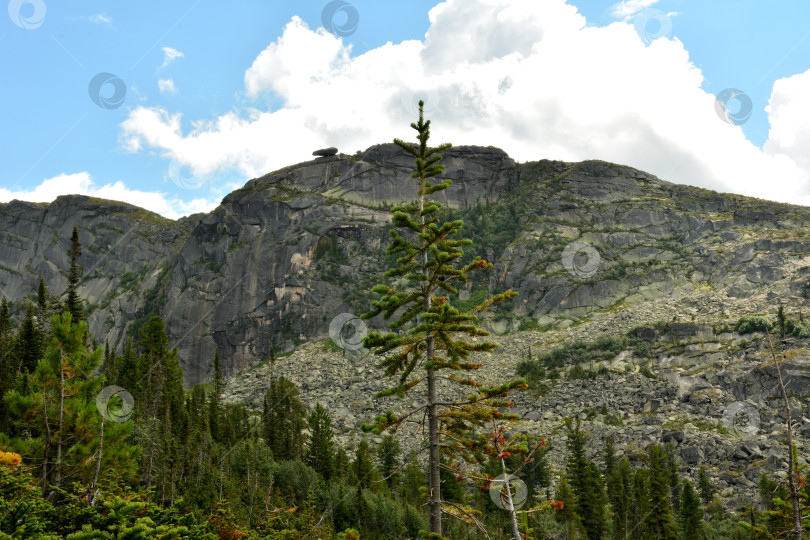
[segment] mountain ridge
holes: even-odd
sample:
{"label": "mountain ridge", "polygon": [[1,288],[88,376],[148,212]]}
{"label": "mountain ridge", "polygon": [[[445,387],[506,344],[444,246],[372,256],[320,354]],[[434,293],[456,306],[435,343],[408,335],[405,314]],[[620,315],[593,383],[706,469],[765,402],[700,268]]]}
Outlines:
{"label": "mountain ridge", "polygon": [[[88,302],[88,322],[94,335],[105,336],[118,351],[135,326],[153,314],[165,318],[169,339],[178,347],[187,386],[208,380],[215,349],[219,349],[226,374],[235,374],[276,352],[289,351],[304,341],[327,337],[329,321],[340,312],[360,312],[368,307],[368,295],[362,298],[349,288],[367,288],[381,278],[392,205],[413,200],[412,158],[392,143],[375,145],[358,154],[323,157],[285,167],[252,180],[226,196],[215,210],[171,220],[129,204],[83,196],[61,196],[51,203],[10,202],[0,205],[0,227],[5,232],[0,249],[0,287],[13,302],[33,292],[40,273],[51,291],[59,293],[66,289],[66,241],[74,224],[79,230],[85,274],[79,292]],[[458,146],[443,152],[444,177],[454,181],[440,198],[454,218],[470,216],[467,232],[473,235],[472,252],[496,263],[486,282],[468,283],[457,301],[463,302],[482,290],[514,288],[521,294],[505,309],[483,316],[484,327],[501,334],[523,327],[573,324],[588,314],[620,305],[638,305],[698,284],[727,291],[731,297],[750,297],[764,286],[804,301],[805,283],[784,282],[791,274],[801,281],[802,253],[810,252],[810,245],[802,234],[810,220],[809,208],[674,184],[633,168],[595,160],[573,163],[545,160],[517,163],[496,147]],[[584,278],[563,267],[564,248],[574,241],[593,247],[600,259],[598,270]]]}

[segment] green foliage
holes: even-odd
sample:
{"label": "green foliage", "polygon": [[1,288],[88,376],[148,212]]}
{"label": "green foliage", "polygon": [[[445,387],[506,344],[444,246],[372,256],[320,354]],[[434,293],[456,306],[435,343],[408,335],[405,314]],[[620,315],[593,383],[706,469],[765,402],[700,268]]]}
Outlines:
{"label": "green foliage", "polygon": [[[415,159],[415,170],[412,174],[418,196],[416,201],[394,207],[392,241],[385,253],[398,256],[396,264],[385,273],[385,278],[402,278],[406,284],[397,288],[388,284],[379,284],[371,290],[380,297],[372,302],[373,309],[361,316],[364,320],[381,315],[389,322],[389,333],[370,332],[363,341],[365,346],[384,358],[379,364],[388,376],[397,378],[392,387],[377,396],[397,395],[402,397],[425,377],[428,390],[427,401],[399,417],[390,412],[377,418],[374,425],[363,425],[364,430],[379,433],[389,428],[397,429],[407,417],[425,408],[428,417],[429,453],[431,495],[429,505],[431,534],[441,534],[441,490],[439,453],[468,462],[479,461],[483,440],[468,437],[471,431],[503,414],[497,408],[510,405],[502,399],[513,389],[527,386],[520,380],[489,388],[459,374],[478,370],[482,365],[468,361],[471,352],[489,352],[497,346],[493,343],[471,343],[456,335],[485,336],[489,334],[477,326],[476,313],[516,295],[513,291],[495,295],[464,314],[449,302],[450,296],[459,293],[452,283],[467,283],[469,272],[491,268],[491,264],[477,257],[459,268],[464,252],[462,248],[473,243],[468,239],[454,239],[463,228],[463,220],[442,220],[441,203],[428,197],[449,187],[450,179],[434,184],[428,180],[443,173],[440,152],[450,147],[448,143],[434,148],[427,145],[430,135],[430,121],[424,121],[423,105],[420,101],[419,121],[410,125],[418,133],[418,144],[410,144],[395,138],[394,143]],[[447,380],[475,389],[475,393],[449,406],[441,404],[436,387],[437,373],[448,370]],[[513,211],[509,218],[518,220]]]}
{"label": "green foliage", "polygon": [[79,283],[81,279],[82,268],[79,264],[79,258],[81,255],[81,245],[79,241],[77,228],[74,226],[71,238],[70,247],[67,252],[70,266],[68,276],[68,285],[66,303],[66,308],[71,314],[74,321],[78,322],[84,318],[81,298],[78,296],[77,289]]}
{"label": "green foliage", "polygon": [[298,397],[298,389],[291,381],[283,377],[271,379],[269,387],[264,397],[262,419],[264,441],[271,449],[276,460],[281,461],[299,459],[304,456],[304,436],[302,432],[306,425],[306,408]]}
{"label": "green foliage", "polygon": [[333,431],[331,425],[331,418],[328,412],[320,403],[317,403],[307,421],[310,431],[310,441],[306,456],[306,463],[321,474],[324,479],[328,481],[333,476],[335,468],[335,452],[333,438]]}
{"label": "green foliage", "polygon": [[743,316],[738,321],[735,328],[739,334],[747,334],[755,332],[766,332],[770,330],[772,326],[771,322],[765,318],[760,316]]}
{"label": "green foliage", "polygon": [[684,484],[681,504],[680,515],[681,537],[685,540],[702,540],[704,537],[703,522],[703,510],[701,506],[700,500],[691,482],[687,481]]}
{"label": "green foliage", "polygon": [[569,454],[566,469],[566,477],[573,490],[575,498],[575,509],[585,533],[588,539],[599,540],[606,531],[606,525],[604,521],[606,498],[601,474],[594,463],[586,459],[585,452],[586,437],[581,430],[581,424],[578,419],[575,424],[568,418],[565,423],[568,430],[567,446]]}

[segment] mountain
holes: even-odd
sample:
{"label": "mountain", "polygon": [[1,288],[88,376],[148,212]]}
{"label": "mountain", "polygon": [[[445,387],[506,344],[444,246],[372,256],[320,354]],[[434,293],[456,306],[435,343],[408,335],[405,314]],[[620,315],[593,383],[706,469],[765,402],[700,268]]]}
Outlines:
{"label": "mountain", "polygon": [[[368,289],[384,271],[391,205],[412,200],[411,159],[393,144],[382,144],[352,156],[341,154],[294,165],[253,180],[224,198],[216,210],[172,221],[128,204],[80,196],[63,196],[48,205],[15,201],[0,205],[0,287],[11,302],[33,292],[40,274],[52,292],[61,293],[66,289],[66,244],[73,226],[78,226],[84,272],[80,293],[88,302],[88,319],[92,333],[121,351],[124,338],[151,315],[163,316],[171,342],[178,347],[187,386],[208,380],[215,347],[219,349],[226,374],[237,373],[276,352],[289,351],[298,344],[327,337],[330,320],[342,312],[361,312],[368,307]],[[499,333],[530,327],[564,326],[605,311],[633,305],[630,311],[655,316],[656,306],[702,291],[700,305],[684,308],[683,314],[704,316],[765,309],[777,298],[802,304],[806,301],[810,265],[803,258],[810,249],[806,232],[810,209],[672,184],[632,168],[596,161],[573,163],[546,160],[519,164],[498,148],[465,146],[448,149],[442,161],[453,184],[443,195],[452,217],[467,217],[467,234],[476,242],[472,251],[495,263],[488,282],[470,282],[460,300],[491,290],[513,288],[521,294],[506,307],[487,316],[487,328]],[[564,248],[575,240],[596,250],[571,273],[563,265]]]}
{"label": "mountain", "polygon": [[[617,439],[617,450],[632,457],[650,442],[674,442],[690,475],[701,463],[710,466],[713,481],[738,509],[749,501],[760,472],[785,470],[784,415],[777,375],[760,318],[743,329],[738,320],[759,312],[774,317],[777,305],[783,305],[793,332],[776,343],[786,354],[782,368],[800,441],[810,437],[810,356],[804,316],[810,296],[810,209],[669,183],[634,168],[598,161],[517,163],[498,148],[463,146],[445,151],[442,162],[453,185],[442,193],[444,219],[465,219],[464,236],[474,240],[464,260],[480,255],[495,265],[469,281],[451,301],[462,310],[472,307],[488,293],[514,288],[520,295],[480,316],[499,348],[485,363],[484,379],[493,382],[527,373],[534,390],[514,397],[523,431],[548,435],[553,447],[564,448],[561,417],[579,415],[591,436],[590,455],[598,456],[608,434]],[[0,289],[20,313],[22,299],[33,294],[40,274],[52,293],[63,293],[67,285],[67,245],[73,226],[78,227],[84,276],[80,288],[92,334],[118,350],[152,314],[163,316],[171,344],[178,347],[186,386],[208,381],[216,348],[229,379],[224,398],[259,405],[271,375],[285,375],[296,383],[307,406],[321,400],[332,413],[342,443],[377,412],[404,406],[394,398],[371,399],[385,385],[373,355],[339,349],[328,340],[330,323],[340,314],[367,311],[373,287],[393,260],[383,253],[389,237],[392,205],[413,200],[412,160],[393,144],[381,144],[353,155],[337,154],[294,165],[252,180],[223,199],[214,211],[173,221],[128,204],[81,196],[63,196],[48,205],[16,201],[0,205]],[[551,463],[560,470],[565,452],[550,452]],[[384,328],[379,317],[368,326]]]}

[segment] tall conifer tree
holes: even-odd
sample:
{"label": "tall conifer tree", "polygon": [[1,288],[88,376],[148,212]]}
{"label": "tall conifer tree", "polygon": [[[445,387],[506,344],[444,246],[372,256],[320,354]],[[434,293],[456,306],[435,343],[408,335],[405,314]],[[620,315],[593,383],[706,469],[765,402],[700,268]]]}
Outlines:
{"label": "tall conifer tree", "polygon": [[79,259],[81,255],[81,245],[79,241],[78,232],[74,226],[71,238],[70,247],[67,252],[69,260],[68,287],[67,291],[66,308],[77,322],[84,319],[84,313],[81,302],[81,298],[78,294],[77,289],[81,278],[82,268],[79,263]]}
{"label": "tall conifer tree", "polygon": [[[394,138],[394,143],[415,159],[415,170],[411,175],[417,182],[417,201],[393,207],[393,225],[403,233],[391,230],[392,242],[387,249],[388,255],[398,255],[397,265],[385,273],[385,278],[404,278],[408,285],[399,289],[383,283],[372,290],[381,297],[371,303],[375,307],[360,317],[366,319],[382,314],[385,320],[398,316],[388,325],[392,333],[369,332],[363,344],[385,358],[380,364],[387,376],[398,377],[393,387],[377,396],[396,395],[402,397],[420,383],[425,382],[426,400],[399,417],[388,411],[371,425],[364,425],[362,429],[379,433],[388,428],[396,429],[404,419],[424,411],[427,415],[429,482],[429,530],[434,535],[441,535],[442,506],[440,465],[440,452],[447,452],[455,460],[475,461],[476,442],[463,440],[472,428],[490,423],[501,412],[496,408],[510,405],[502,399],[512,388],[525,387],[525,381],[513,381],[495,388],[485,388],[480,383],[456,374],[479,369],[481,364],[468,361],[470,352],[491,352],[497,345],[487,342],[473,344],[462,339],[454,339],[455,335],[484,336],[489,334],[478,327],[476,313],[486,309],[490,304],[511,298],[518,293],[510,291],[493,296],[468,313],[462,314],[450,304],[448,294],[459,293],[450,283],[467,281],[467,271],[491,268],[491,264],[479,258],[462,268],[456,268],[455,263],[463,254],[461,248],[473,242],[465,239],[450,239],[464,226],[461,220],[442,223],[437,214],[442,205],[428,196],[449,188],[451,181],[446,179],[434,185],[429,180],[444,173],[440,153],[452,145],[445,144],[429,148],[430,120],[424,121],[424,102],[419,102],[419,121],[410,125],[417,132],[418,144],[412,144]],[[449,404],[440,397],[436,382],[442,370],[449,370],[448,380],[478,390],[468,400]],[[476,441],[482,447],[485,441],[481,438]]]}

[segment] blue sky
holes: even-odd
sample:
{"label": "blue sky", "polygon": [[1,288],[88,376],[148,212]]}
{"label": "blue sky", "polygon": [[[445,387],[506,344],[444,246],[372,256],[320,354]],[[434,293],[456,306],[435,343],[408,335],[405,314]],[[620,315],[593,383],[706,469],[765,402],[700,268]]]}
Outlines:
{"label": "blue sky", "polygon": [[[173,218],[215,207],[223,196],[253,177],[311,157],[313,149],[334,145],[346,154],[397,137],[411,137],[412,101],[427,97],[437,143],[497,145],[519,160],[597,158],[636,166],[671,181],[810,205],[810,11],[809,1],[698,0],[499,0],[300,2],[244,1],[232,6],[208,0],[128,3],[88,1],[11,0],[0,20],[0,202],[15,199],[48,201],[63,193],[84,193],[131,202]],[[715,96],[728,88],[743,92],[718,109]],[[750,103],[750,116],[738,115],[737,107]]]}

